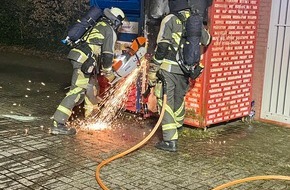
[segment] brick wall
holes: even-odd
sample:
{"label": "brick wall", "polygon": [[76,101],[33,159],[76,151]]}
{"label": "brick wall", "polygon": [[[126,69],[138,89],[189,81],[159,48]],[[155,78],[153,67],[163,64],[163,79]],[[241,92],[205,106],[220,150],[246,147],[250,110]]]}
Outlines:
{"label": "brick wall", "polygon": [[267,46],[268,34],[271,9],[272,0],[260,0],[259,11],[259,19],[257,25],[257,36],[255,58],[254,68],[253,75],[253,82],[252,95],[253,93],[252,99],[255,100],[255,108],[256,114],[255,119],[258,120],[260,119],[261,104],[262,99],[263,85],[264,75],[266,60]]}

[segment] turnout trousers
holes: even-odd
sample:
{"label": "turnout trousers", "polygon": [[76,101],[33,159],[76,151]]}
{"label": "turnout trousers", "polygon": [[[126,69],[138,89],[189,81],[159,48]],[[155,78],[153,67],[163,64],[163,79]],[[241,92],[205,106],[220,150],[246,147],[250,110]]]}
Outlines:
{"label": "turnout trousers", "polygon": [[[167,103],[165,109],[165,113],[161,122],[163,135],[163,140],[165,141],[178,140],[178,133],[177,129],[183,126],[184,121],[185,109],[185,103],[184,98],[188,90],[189,84],[189,78],[181,74],[177,74],[173,73],[160,69],[159,71],[164,77],[167,84]],[[159,107],[161,108],[163,102],[162,95],[163,95],[162,88],[162,83],[157,83],[155,91],[155,95],[157,96],[158,102]]]}
{"label": "turnout trousers", "polygon": [[94,108],[94,106],[98,103],[97,98],[99,87],[97,80],[93,78],[88,75],[84,75],[84,74],[81,70],[81,65],[83,64],[76,61],[72,60],[71,61],[73,68],[73,72],[72,76],[70,89],[63,100],[62,100],[60,104],[57,108],[53,116],[54,120],[59,123],[64,124],[68,121],[72,113],[73,108],[78,105],[85,101],[85,116],[89,116],[92,112]]}

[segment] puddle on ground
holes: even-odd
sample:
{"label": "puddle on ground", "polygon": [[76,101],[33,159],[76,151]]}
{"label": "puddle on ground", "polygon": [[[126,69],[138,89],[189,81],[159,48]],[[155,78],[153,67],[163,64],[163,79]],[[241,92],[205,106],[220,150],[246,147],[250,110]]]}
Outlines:
{"label": "puddle on ground", "polygon": [[33,121],[38,119],[38,117],[28,116],[14,115],[6,114],[2,114],[4,115],[0,115],[0,117],[8,118],[11,119],[24,122],[28,122]]}

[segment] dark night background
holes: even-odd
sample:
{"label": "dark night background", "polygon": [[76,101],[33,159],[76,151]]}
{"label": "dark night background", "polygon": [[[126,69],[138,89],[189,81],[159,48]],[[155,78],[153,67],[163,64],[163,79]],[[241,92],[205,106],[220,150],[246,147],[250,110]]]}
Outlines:
{"label": "dark night background", "polygon": [[0,8],[0,43],[1,49],[8,49],[21,50],[37,51],[48,52],[60,54],[66,54],[69,48],[60,42],[66,35],[67,29],[80,17],[85,14],[85,11],[89,9],[89,0],[49,0],[51,1],[43,0],[2,0]]}

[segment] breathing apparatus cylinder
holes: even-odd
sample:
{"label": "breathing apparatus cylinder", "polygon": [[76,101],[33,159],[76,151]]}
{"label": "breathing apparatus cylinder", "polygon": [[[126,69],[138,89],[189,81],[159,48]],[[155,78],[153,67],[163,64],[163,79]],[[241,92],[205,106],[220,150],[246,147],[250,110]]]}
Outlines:
{"label": "breathing apparatus cylinder", "polygon": [[63,43],[69,45],[75,45],[82,40],[82,39],[87,33],[88,30],[89,32],[91,28],[95,25],[97,21],[103,14],[102,10],[99,7],[95,6],[93,7],[91,7],[85,16],[84,16],[79,20],[78,20],[76,24],[75,24],[69,29],[67,37],[64,39],[60,41]]}

